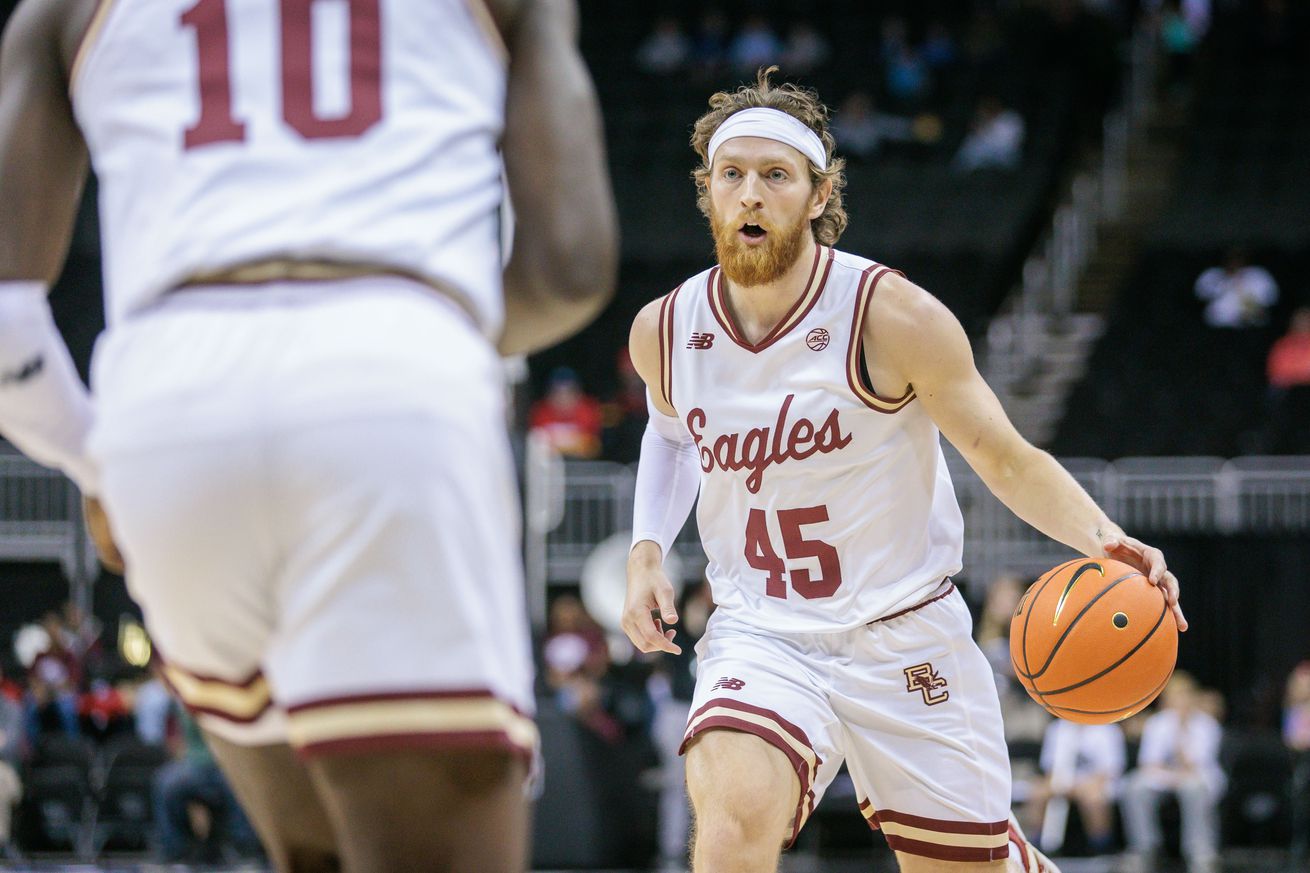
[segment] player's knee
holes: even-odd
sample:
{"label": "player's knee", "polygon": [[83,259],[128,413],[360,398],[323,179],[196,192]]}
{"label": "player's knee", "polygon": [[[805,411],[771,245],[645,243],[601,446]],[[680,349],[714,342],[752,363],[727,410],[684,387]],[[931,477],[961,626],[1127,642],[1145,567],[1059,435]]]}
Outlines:
{"label": "player's knee", "polygon": [[688,756],[687,782],[697,821],[698,845],[730,847],[734,845],[781,845],[788,834],[795,816],[799,793],[798,779],[781,753],[753,737],[741,734],[711,734],[701,738]]}

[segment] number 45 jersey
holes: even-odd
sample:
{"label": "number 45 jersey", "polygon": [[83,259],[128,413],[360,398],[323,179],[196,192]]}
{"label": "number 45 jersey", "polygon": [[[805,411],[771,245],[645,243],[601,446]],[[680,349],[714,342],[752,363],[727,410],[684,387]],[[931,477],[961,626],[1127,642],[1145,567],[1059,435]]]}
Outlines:
{"label": "number 45 jersey", "polygon": [[111,322],[141,308],[190,277],[253,262],[286,259],[373,265],[441,283],[463,297],[487,334],[495,333],[502,317],[498,212],[503,198],[498,143],[503,127],[506,78],[505,51],[480,0],[101,0],[71,72],[71,94],[99,181],[108,315]]}
{"label": "number 45 jersey", "polygon": [[935,426],[911,391],[893,398],[876,394],[865,375],[860,338],[868,303],[888,267],[818,245],[808,285],[792,310],[758,344],[749,344],[733,322],[722,272],[716,267],[689,280],[663,300],[660,320],[661,392],[693,437],[702,472],[697,516],[700,535],[709,560],[707,575],[718,607],[765,630],[808,633],[848,629],[918,604],[961,568],[963,523]]}

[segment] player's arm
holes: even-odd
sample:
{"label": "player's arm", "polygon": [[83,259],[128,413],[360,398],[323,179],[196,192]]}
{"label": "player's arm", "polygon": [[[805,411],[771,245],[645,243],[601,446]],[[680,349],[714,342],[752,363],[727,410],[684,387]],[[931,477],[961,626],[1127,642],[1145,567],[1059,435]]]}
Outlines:
{"label": "player's arm", "polygon": [[646,384],[650,418],[643,439],[634,496],[634,544],[630,552],[627,569],[628,583],[622,625],[633,644],[643,652],[664,651],[676,654],[681,649],[672,643],[674,632],[663,627],[677,622],[673,588],[663,569],[663,559],[686,520],[698,494],[700,471],[695,445],[673,408],[661,396],[659,337],[660,299],[647,304],[634,320],[629,339],[629,352],[635,369]]}
{"label": "player's arm", "polygon": [[506,328],[499,345],[503,354],[526,353],[552,345],[577,332],[595,318],[612,297],[616,281],[618,225],[605,155],[599,108],[592,82],[577,48],[577,12],[574,0],[524,0],[505,29],[510,65],[503,151],[515,221],[513,250],[505,274]]}
{"label": "player's arm", "polygon": [[67,82],[67,33],[74,5],[60,0],[25,0],[13,15],[0,46],[0,432],[32,458],[65,471],[87,493],[96,493],[94,469],[85,456],[84,443],[92,418],[90,398],[75,370],[67,348],[56,329],[46,297],[65,259],[87,167],[86,150],[73,117]]}
{"label": "player's arm", "polygon": [[1125,561],[1143,571],[1153,583],[1161,586],[1174,610],[1180,629],[1187,627],[1178,604],[1178,585],[1161,552],[1126,535],[1052,456],[1027,442],[1016,430],[996,397],[976,368],[968,338],[957,319],[939,300],[901,277],[885,275],[871,301],[865,331],[865,348],[878,349],[880,364],[912,387],[927,413],[997,497],[1019,517],[1048,536],[1088,556],[1106,556]]}

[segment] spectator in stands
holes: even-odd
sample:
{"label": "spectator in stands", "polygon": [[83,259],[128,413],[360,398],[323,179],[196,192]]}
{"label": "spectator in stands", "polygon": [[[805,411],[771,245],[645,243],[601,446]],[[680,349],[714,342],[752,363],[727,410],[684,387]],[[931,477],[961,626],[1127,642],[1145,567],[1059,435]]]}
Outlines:
{"label": "spectator in stands", "polygon": [[[1032,783],[1026,810],[1028,834],[1035,836],[1042,833],[1045,815],[1052,800],[1058,797],[1077,805],[1091,854],[1109,853],[1113,845],[1114,803],[1126,765],[1126,745],[1123,731],[1117,724],[1085,725],[1057,719],[1049,724],[1043,740],[1040,763],[1043,776]],[[1059,847],[1042,845],[1044,851],[1053,851]]]}
{"label": "spectator in stands", "polygon": [[105,659],[105,653],[102,638],[103,626],[99,619],[89,614],[73,601],[69,600],[63,606],[61,612],[64,645],[78,664],[82,675],[98,668]]}
{"label": "spectator in stands", "polygon": [[781,68],[789,74],[798,75],[809,74],[825,65],[831,54],[831,48],[827,39],[809,21],[797,20],[790,24],[781,56]]}
{"label": "spectator in stands", "polygon": [[1267,373],[1270,386],[1279,389],[1310,386],[1310,307],[1300,307],[1293,313],[1287,333],[1275,342],[1270,351],[1267,362]]}
{"label": "spectator in stands", "polygon": [[898,16],[889,16],[882,21],[879,49],[879,56],[883,72],[885,91],[895,104],[905,109],[917,110],[928,96],[932,83],[931,70],[922,52],[911,43],[905,19]]}
{"label": "spectator in stands", "polygon": [[[1025,588],[1023,580],[1012,574],[1003,574],[987,586],[975,633],[978,644],[992,668],[1002,711],[1006,741],[1036,744],[1042,737],[1051,717],[1027,695],[1014,676],[1009,649],[1010,622]],[[1034,774],[1032,769],[1026,774],[1021,767],[1015,770],[1015,782]]]}
{"label": "spectator in stands", "polygon": [[1273,277],[1265,268],[1249,264],[1246,252],[1238,247],[1228,250],[1222,266],[1211,267],[1200,274],[1195,284],[1195,295],[1206,303],[1204,319],[1209,327],[1223,329],[1241,329],[1261,326],[1267,321],[1268,313],[1279,297],[1279,289]]}
{"label": "spectator in stands", "polygon": [[12,856],[11,838],[12,812],[22,796],[22,785],[18,774],[24,751],[24,716],[21,704],[7,694],[0,694],[0,856]]}
{"label": "spectator in stands", "polygon": [[57,612],[46,613],[39,628],[45,646],[36,654],[28,672],[27,691],[25,706],[26,731],[29,744],[35,746],[43,734],[60,732],[72,736],[80,734],[79,722],[77,684],[73,671],[79,667],[71,653],[64,645],[61,620]]}
{"label": "spectator in stands", "polygon": [[1026,134],[1025,122],[1018,112],[1005,107],[996,96],[988,95],[980,100],[971,128],[955,157],[953,166],[958,173],[969,173],[986,168],[1012,170],[1018,167]]}
{"label": "spectator in stands", "polygon": [[703,78],[712,78],[718,75],[727,58],[728,32],[728,20],[721,10],[711,7],[702,14],[693,42],[692,57],[697,71]]}
{"label": "spectator in stands", "polygon": [[623,738],[623,726],[605,710],[601,680],[588,667],[592,649],[584,638],[574,633],[561,633],[548,637],[542,649],[546,668],[546,681],[560,710],[568,714],[607,743],[617,745]]}
{"label": "spectator in stands", "polygon": [[1166,83],[1175,88],[1184,84],[1192,69],[1194,55],[1209,29],[1210,21],[1210,0],[1166,0],[1161,9],[1159,19],[1160,40],[1167,58]]}
{"label": "spectator in stands", "polygon": [[861,90],[850,94],[841,102],[831,125],[831,131],[842,154],[849,159],[867,160],[876,157],[884,142],[906,142],[915,139],[915,122],[910,117],[881,112],[877,108],[873,97],[869,92]]}
{"label": "spectator in stands", "polygon": [[1145,722],[1138,759],[1138,767],[1126,779],[1122,794],[1122,808],[1132,861],[1140,873],[1153,873],[1158,869],[1154,860],[1161,844],[1158,808],[1161,797],[1168,794],[1176,795],[1181,809],[1183,850],[1190,873],[1212,873],[1218,869],[1218,836],[1217,807],[1227,781],[1218,759],[1223,730],[1217,721],[1198,707],[1200,689],[1190,675],[1179,671],[1173,676],[1163,694],[1163,708]]}
{"label": "spectator in stands", "polygon": [[1295,861],[1303,863],[1310,859],[1310,661],[1303,661],[1293,670],[1287,681],[1283,722],[1283,738],[1293,757],[1292,798],[1292,856]]}
{"label": "spectator in stands", "polygon": [[159,661],[152,661],[149,674],[136,685],[132,698],[132,707],[137,737],[144,743],[162,746],[166,742],[173,704],[172,698],[163,680]]}
{"label": "spectator in stands", "polygon": [[556,596],[551,600],[547,622],[547,642],[554,638],[566,635],[579,638],[585,646],[583,664],[586,674],[596,679],[603,677],[609,665],[608,646],[603,629],[588,612],[577,595],[565,592]]}
{"label": "spectator in stands", "polygon": [[12,680],[3,670],[4,661],[0,659],[0,696],[21,705],[25,695],[25,690],[21,684]]}
{"label": "spectator in stands", "polygon": [[224,860],[224,847],[228,846],[243,858],[257,856],[261,851],[257,837],[215,761],[194,721],[182,706],[176,706],[175,713],[182,730],[175,760],[161,767],[154,776],[153,799],[161,860],[167,863],[191,862],[212,864]]}
{"label": "spectator in stands", "polygon": [[921,47],[921,53],[923,60],[930,69],[937,70],[949,68],[955,64],[959,56],[959,51],[953,36],[945,24],[939,21],[929,23],[925,39]]}
{"label": "spectator in stands", "polygon": [[1005,690],[1016,683],[1009,648],[1010,623],[1025,589],[1023,582],[1017,575],[1005,574],[996,578],[987,587],[975,634],[979,646],[991,665],[997,681],[998,689]]}
{"label": "spectator in stands", "polygon": [[648,414],[645,385],[633,366],[626,346],[617,355],[616,370],[619,382],[616,391],[602,407],[602,454],[606,459],[623,463],[631,463],[637,461],[648,418]]}
{"label": "spectator in stands", "polygon": [[83,734],[99,742],[103,741],[121,732],[133,731],[130,705],[106,675],[97,675],[90,683],[86,692],[79,696],[79,715]]}
{"label": "spectator in stands", "polygon": [[1267,357],[1266,368],[1268,383],[1264,432],[1261,436],[1258,451],[1271,454],[1297,454],[1310,452],[1310,307],[1300,307],[1293,313],[1288,332],[1274,343]]}
{"label": "spectator in stands", "polygon": [[530,416],[530,428],[546,437],[550,444],[563,456],[582,459],[597,458],[600,448],[601,414],[599,401],[584,392],[575,371],[565,366],[554,370],[549,378],[547,395],[533,406]]}
{"label": "spectator in stands", "polygon": [[671,75],[684,71],[692,55],[692,44],[677,17],[666,15],[659,18],[650,34],[644,39],[637,52],[637,66],[645,72],[657,75]]}
{"label": "spectator in stands", "polygon": [[745,21],[741,29],[734,38],[729,49],[729,61],[733,72],[739,75],[753,75],[758,68],[778,63],[782,50],[782,44],[763,16],[751,15]]}

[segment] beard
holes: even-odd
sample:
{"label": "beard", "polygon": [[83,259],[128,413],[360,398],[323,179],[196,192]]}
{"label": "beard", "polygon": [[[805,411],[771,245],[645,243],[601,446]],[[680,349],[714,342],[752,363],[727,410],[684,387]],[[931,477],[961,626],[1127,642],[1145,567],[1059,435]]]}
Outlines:
{"label": "beard", "polygon": [[[748,246],[737,235],[743,221],[739,218],[734,222],[723,221],[711,209],[711,222],[717,260],[725,276],[738,287],[750,287],[767,284],[778,280],[794,265],[801,254],[809,221],[803,210],[792,224],[768,229],[764,245]],[[747,223],[758,223],[748,216]]]}

